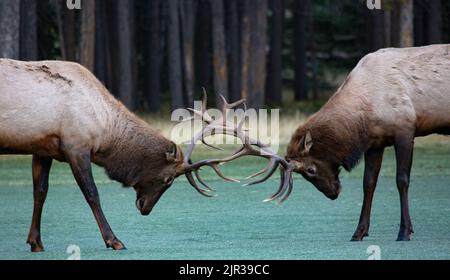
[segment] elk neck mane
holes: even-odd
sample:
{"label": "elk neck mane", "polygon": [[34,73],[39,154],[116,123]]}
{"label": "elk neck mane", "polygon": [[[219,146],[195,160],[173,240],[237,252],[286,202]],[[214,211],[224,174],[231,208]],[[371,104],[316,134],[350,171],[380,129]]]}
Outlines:
{"label": "elk neck mane", "polygon": [[351,108],[336,110],[326,107],[308,120],[305,124],[298,128],[288,149],[288,155],[294,155],[302,150],[303,143],[300,143],[308,131],[311,133],[313,144],[309,154],[315,158],[321,159],[344,167],[347,171],[351,171],[357,164],[368,147],[368,139],[365,118],[367,111],[361,110],[351,111]]}
{"label": "elk neck mane", "polygon": [[[171,142],[167,139],[157,130],[152,128],[146,123],[138,118],[132,113],[125,110],[120,110],[112,122],[111,136],[111,140],[107,150],[101,153],[98,164],[104,167],[110,179],[120,182],[126,187],[134,185],[139,179],[143,172],[148,170],[152,166],[161,168],[165,163],[165,152],[169,149]],[[153,169],[158,170],[158,168]]]}

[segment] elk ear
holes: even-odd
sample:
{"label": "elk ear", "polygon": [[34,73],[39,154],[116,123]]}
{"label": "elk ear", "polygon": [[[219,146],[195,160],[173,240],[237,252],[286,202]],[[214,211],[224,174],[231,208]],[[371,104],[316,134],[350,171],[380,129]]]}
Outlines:
{"label": "elk ear", "polygon": [[177,159],[177,147],[175,143],[171,142],[170,145],[169,149],[166,153],[166,160],[171,163],[176,161]]}
{"label": "elk ear", "polygon": [[304,138],[303,145],[303,152],[307,154],[309,152],[313,145],[313,142],[312,137],[310,131],[307,131],[307,132]]}

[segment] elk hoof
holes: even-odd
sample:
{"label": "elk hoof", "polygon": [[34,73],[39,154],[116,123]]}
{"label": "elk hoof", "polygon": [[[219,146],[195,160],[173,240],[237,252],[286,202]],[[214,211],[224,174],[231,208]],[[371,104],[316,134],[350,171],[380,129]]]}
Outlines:
{"label": "elk hoof", "polygon": [[409,241],[411,240],[411,236],[409,235],[407,236],[398,236],[398,237],[396,241]]}
{"label": "elk hoof", "polygon": [[362,235],[356,235],[352,236],[351,240],[349,241],[363,241],[363,238],[369,236],[368,233],[366,233]]}
{"label": "elk hoof", "polygon": [[364,237],[365,237],[369,236],[368,232],[368,228],[369,227],[365,227],[367,226],[359,228],[359,226],[353,235],[351,241],[362,241]]}
{"label": "elk hoof", "polygon": [[123,243],[119,240],[117,239],[113,239],[115,240],[110,240],[106,241],[106,247],[108,248],[112,248],[114,250],[125,250],[127,249]]}
{"label": "elk hoof", "polygon": [[40,252],[45,252],[44,247],[40,239],[36,240],[27,240],[27,242],[30,246],[31,248],[31,252],[35,253]]}
{"label": "elk hoof", "polygon": [[398,236],[397,241],[410,241],[411,239],[411,235],[415,232],[411,229],[413,228],[405,228],[401,227]]}
{"label": "elk hoof", "polygon": [[399,233],[397,240],[398,241],[410,241],[411,239],[411,233],[407,234],[401,234]]}

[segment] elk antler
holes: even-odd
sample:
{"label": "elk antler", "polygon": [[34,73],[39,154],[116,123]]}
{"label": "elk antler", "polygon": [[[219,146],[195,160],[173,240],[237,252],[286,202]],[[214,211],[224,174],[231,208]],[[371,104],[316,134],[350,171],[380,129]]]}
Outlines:
{"label": "elk antler", "polygon": [[[279,204],[286,200],[289,196],[292,190],[293,184],[292,174],[294,169],[294,166],[278,155],[266,145],[257,140],[250,139],[248,135],[242,128],[245,122],[245,109],[243,118],[239,122],[237,126],[234,123],[227,121],[228,111],[242,105],[246,108],[244,99],[238,101],[234,103],[229,104],[222,95],[220,97],[223,103],[221,118],[215,120],[206,112],[207,94],[204,90],[201,111],[190,109],[195,115],[200,117],[207,125],[191,139],[189,146],[184,157],[184,172],[189,182],[200,194],[211,197],[209,192],[213,191],[202,179],[199,174],[200,168],[204,166],[210,166],[216,173],[220,177],[225,180],[233,182],[239,182],[236,180],[225,176],[219,169],[219,164],[229,162],[244,156],[256,156],[265,158],[269,160],[269,164],[264,169],[246,178],[249,179],[267,173],[263,178],[245,185],[246,186],[262,183],[271,177],[280,165],[281,181],[278,190],[270,197],[265,200],[265,202],[273,201],[283,197],[278,203]],[[192,164],[191,158],[195,144],[200,140],[208,146],[219,149],[207,143],[204,139],[206,136],[220,135],[229,135],[237,138],[242,141],[243,146],[233,154],[223,159],[207,159]],[[204,188],[199,187],[194,178],[194,175],[200,183]]]}

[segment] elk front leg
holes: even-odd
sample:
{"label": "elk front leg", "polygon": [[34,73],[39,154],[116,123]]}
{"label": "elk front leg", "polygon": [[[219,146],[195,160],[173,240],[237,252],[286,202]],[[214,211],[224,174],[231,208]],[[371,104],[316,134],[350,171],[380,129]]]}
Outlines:
{"label": "elk front leg", "polygon": [[115,250],[122,250],[127,248],[124,245],[115,235],[111,229],[103,213],[100,202],[98,191],[93,178],[90,157],[90,153],[85,153],[74,156],[69,156],[69,161],[73,174],[86,200],[92,210],[99,227],[107,248],[112,248]]}
{"label": "elk front leg", "polygon": [[27,241],[28,244],[30,244],[32,252],[40,252],[44,251],[44,247],[41,240],[40,228],[41,224],[41,216],[43,208],[46,198],[48,190],[48,186],[49,174],[52,163],[52,158],[47,158],[41,157],[34,155],[32,161],[33,192],[34,202],[32,221]]}
{"label": "elk front leg", "polygon": [[384,149],[373,149],[375,150],[370,150],[365,153],[365,166],[363,188],[364,193],[364,197],[359,223],[355,232],[351,240],[354,241],[362,241],[364,237],[368,236],[369,229],[370,225],[371,210],[374,192],[377,184],[377,181],[381,167],[383,157]]}
{"label": "elk front leg", "polygon": [[401,221],[397,241],[409,241],[412,233],[413,233],[413,228],[411,220],[409,211],[408,196],[408,192],[410,180],[410,175],[412,164],[413,159],[413,155],[414,137],[412,136],[410,137],[403,137],[396,139],[395,144],[395,149],[397,164],[397,171],[396,177],[398,192],[399,190],[401,209]]}

